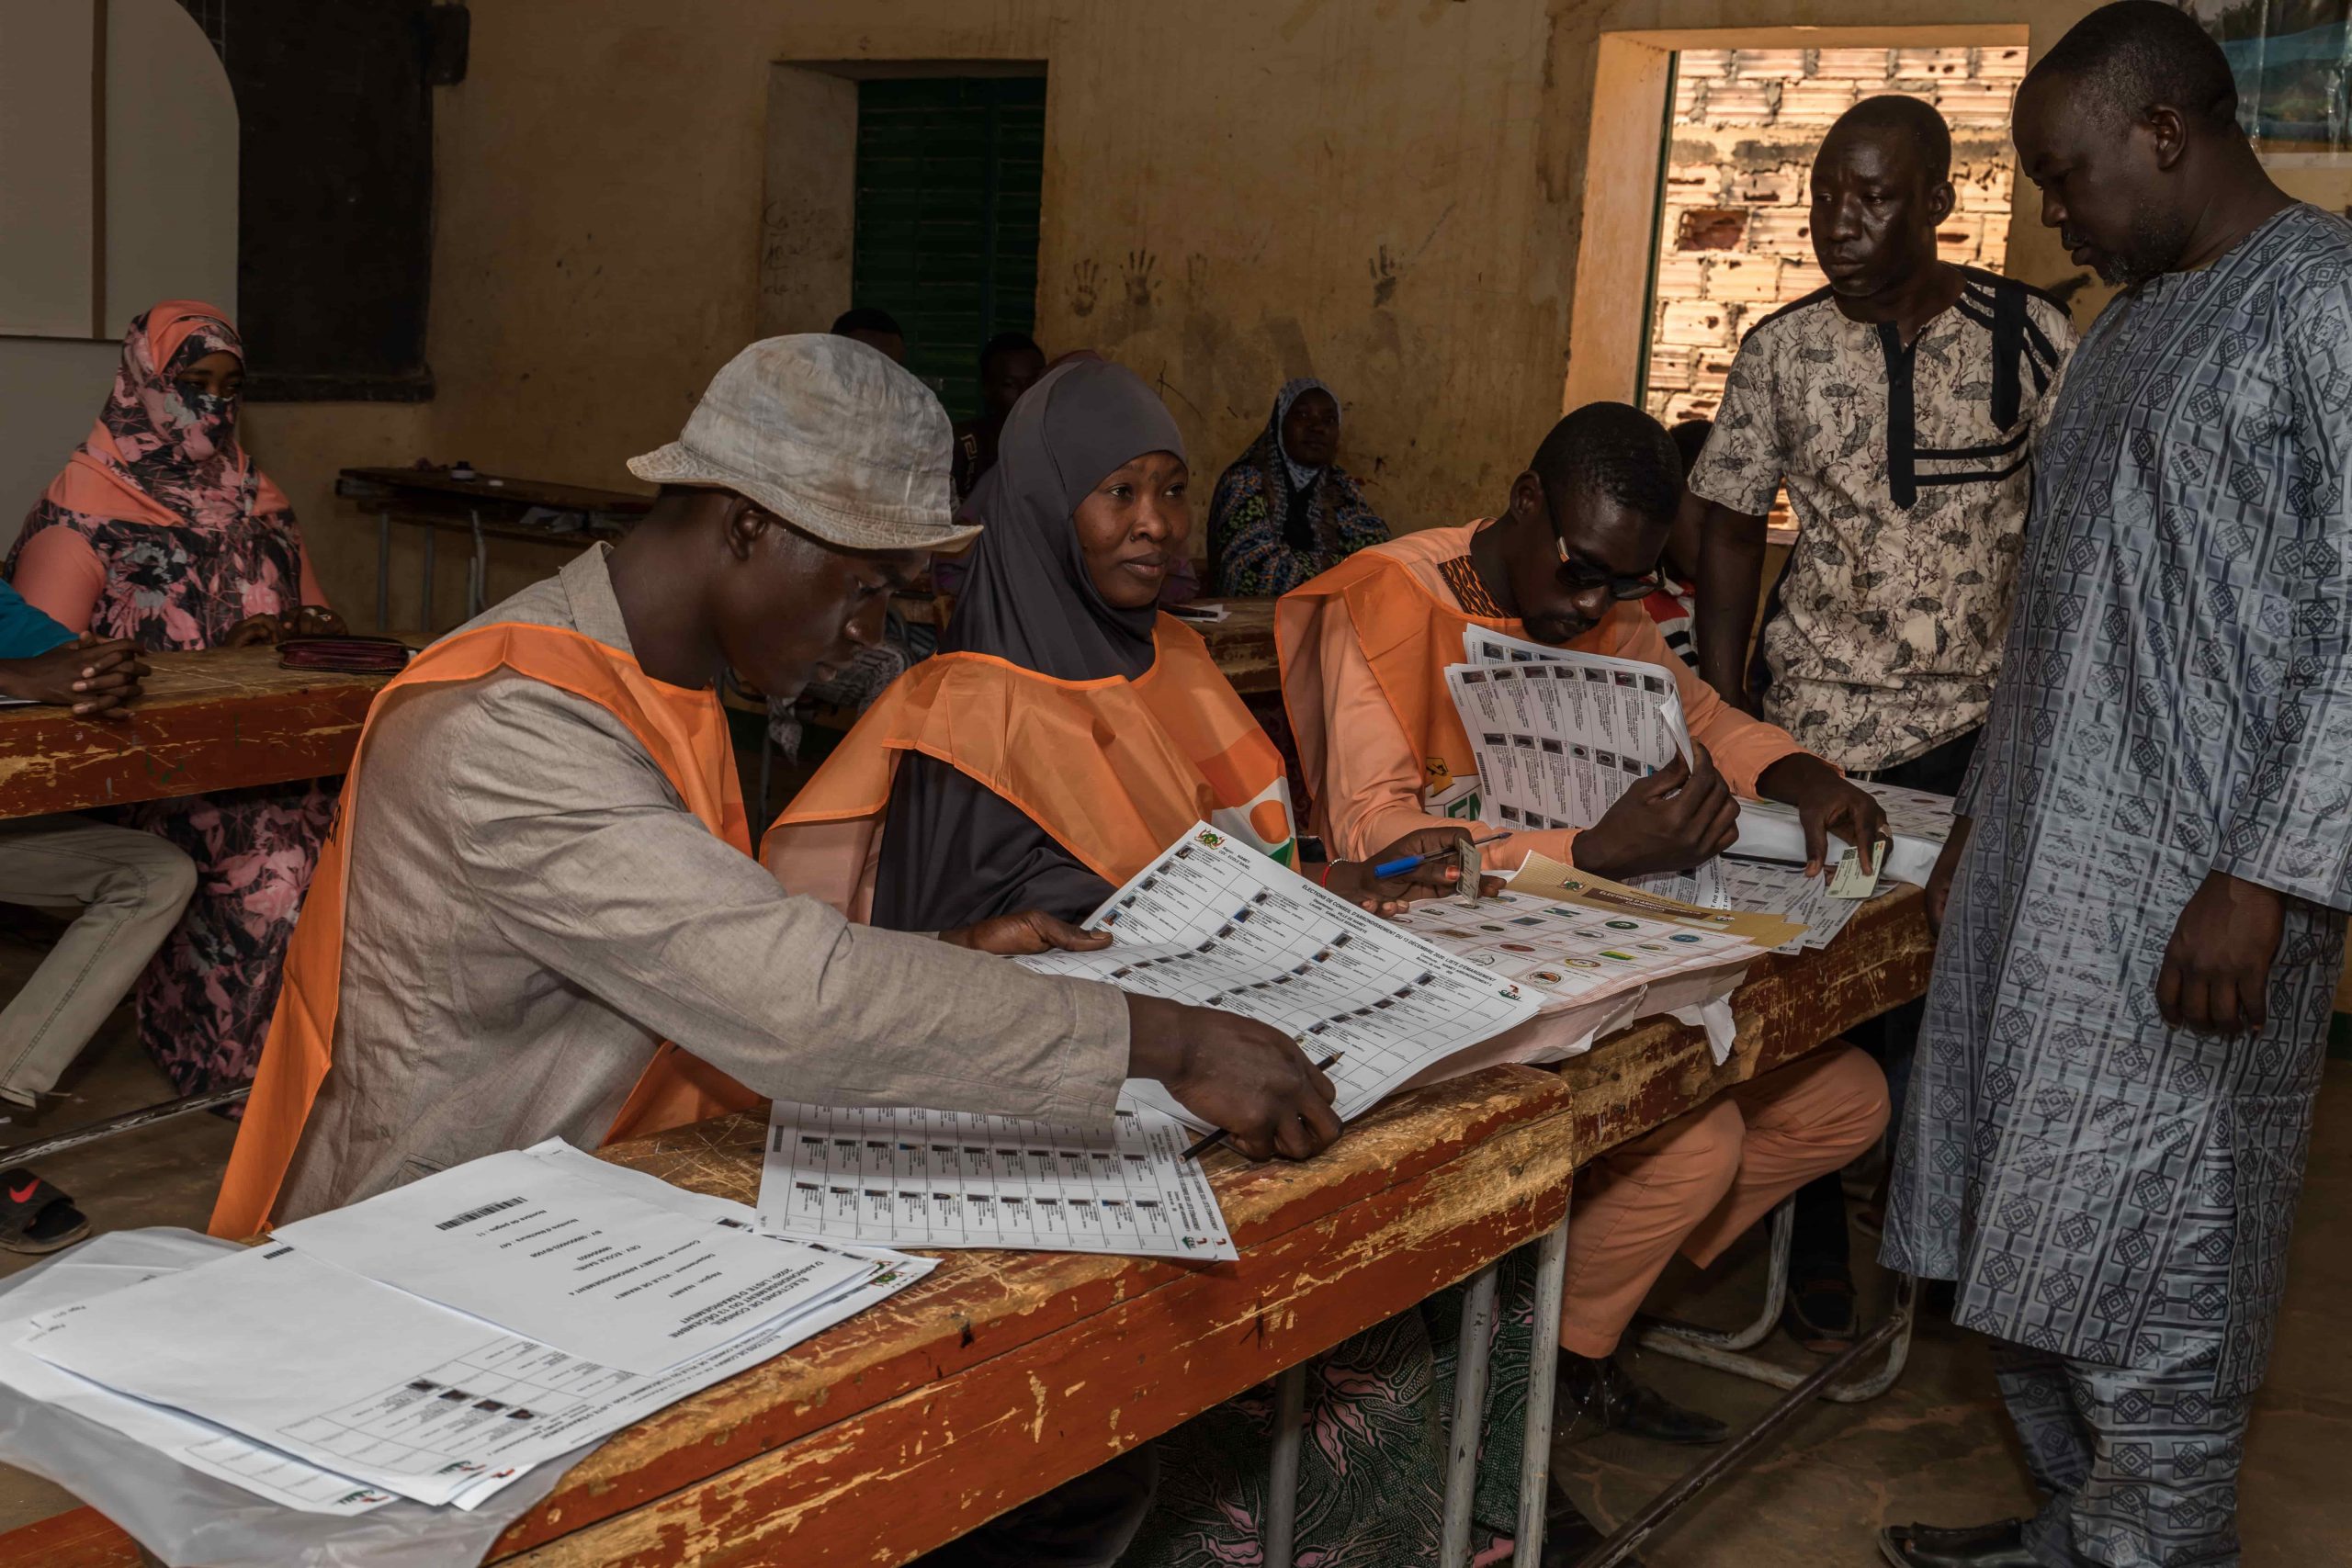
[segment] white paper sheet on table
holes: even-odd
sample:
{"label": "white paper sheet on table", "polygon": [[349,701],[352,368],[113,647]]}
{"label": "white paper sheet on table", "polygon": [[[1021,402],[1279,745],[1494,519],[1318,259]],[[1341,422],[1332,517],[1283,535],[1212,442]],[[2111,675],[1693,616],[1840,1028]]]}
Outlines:
{"label": "white paper sheet on table", "polygon": [[1178,1120],[1149,1108],[1122,1106],[1106,1126],[1077,1126],[1009,1117],[915,1109],[826,1108],[778,1101],[773,1107],[760,1195],[762,1224],[801,1234],[901,1247],[981,1247],[1088,1252],[1213,1260],[1238,1257],[1216,1199],[1198,1164],[1180,1157],[1190,1135]]}
{"label": "white paper sheet on table", "polygon": [[6,1295],[11,1320],[0,1325],[0,1381],[23,1396],[71,1411],[194,1470],[299,1511],[346,1517],[370,1511],[392,1500],[393,1494],[244,1439],[237,1434],[169,1408],[124,1395],[30,1355],[13,1342],[30,1328],[26,1319],[89,1303],[118,1290],[216,1258],[220,1254],[180,1239],[132,1232],[98,1235]]}
{"label": "white paper sheet on table", "polygon": [[[1040,972],[1105,981],[1135,992],[1242,1013],[1292,1033],[1317,1061],[1340,1054],[1327,1072],[1338,1091],[1334,1109],[1344,1121],[1369,1108],[1432,1062],[1509,1028],[1535,1012],[1535,993],[1494,977],[1317,886],[1204,824],[1197,824],[1089,917],[1088,930],[1111,930],[1114,945],[1093,953],[1056,953],[1014,960]],[[1201,1126],[1154,1081],[1130,1079],[1125,1099]]]}
{"label": "white paper sheet on table", "polygon": [[[1881,884],[1890,880],[1925,886],[1952,827],[1952,798],[1868,781],[1858,782],[1886,808],[1890,830],[1895,835],[1881,870]],[[1742,801],[1738,838],[1728,854],[1802,864],[1806,858],[1801,820],[1795,808],[1778,803]],[[1828,839],[1831,863],[1850,846],[1833,834]]]}
{"label": "white paper sheet on table", "polygon": [[363,1201],[277,1228],[277,1239],[299,1245],[306,1255],[491,1322],[503,1329],[606,1368],[650,1375],[731,1340],[764,1322],[806,1312],[856,1282],[871,1270],[835,1255],[763,1246],[756,1237],[700,1223],[523,1151],[511,1149],[464,1163]]}
{"label": "white paper sheet on table", "polygon": [[1680,974],[1752,959],[1759,950],[1740,937],[1723,932],[1698,931],[1660,920],[1601,914],[1508,889],[1470,908],[1451,897],[1413,905],[1396,923],[1470,964],[1547,995],[1546,1009],[1591,999]]}

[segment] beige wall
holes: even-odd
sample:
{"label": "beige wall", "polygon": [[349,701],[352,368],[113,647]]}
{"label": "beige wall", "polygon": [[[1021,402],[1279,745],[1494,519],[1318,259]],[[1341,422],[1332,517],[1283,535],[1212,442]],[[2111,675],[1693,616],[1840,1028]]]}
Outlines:
{"label": "beige wall", "polygon": [[[468,457],[484,468],[626,488],[623,459],[671,437],[711,370],[762,327],[762,256],[791,242],[762,219],[790,208],[768,189],[774,63],[1043,60],[1050,66],[1037,333],[1050,349],[1094,345],[1156,380],[1183,426],[1197,470],[1211,476],[1252,437],[1283,378],[1311,371],[1331,381],[1350,408],[1342,456],[1397,527],[1450,522],[1488,508],[1561,404],[1586,182],[1654,179],[1652,170],[1587,165],[1601,31],[2017,23],[2008,0],[1625,0],[1597,6],[1521,0],[1204,0],[1149,7],[1075,0],[900,0],[888,7],[804,0],[495,0],[475,6],[469,80],[436,96],[436,220],[429,355],[441,393],[427,410],[256,411],[256,445],[302,508],[341,598],[372,561],[373,525],[300,479],[370,456]],[[2012,268],[2043,284],[2072,273],[2026,210],[2017,226]],[[2067,0],[2030,18],[2043,46],[2087,6]],[[546,570],[539,552],[514,551],[492,589]],[[1639,317],[1638,297],[1606,308]]]}

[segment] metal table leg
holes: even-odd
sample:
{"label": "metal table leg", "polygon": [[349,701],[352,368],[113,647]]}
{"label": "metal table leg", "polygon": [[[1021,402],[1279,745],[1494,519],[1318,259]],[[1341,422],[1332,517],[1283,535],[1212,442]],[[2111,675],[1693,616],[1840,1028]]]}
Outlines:
{"label": "metal table leg", "polygon": [[1559,1344],[1557,1335],[1563,1301],[1569,1216],[1565,1213],[1559,1224],[1538,1243],[1538,1265],[1518,1518],[1513,1561],[1532,1565],[1540,1562],[1546,1518]]}
{"label": "metal table leg", "polygon": [[1292,1568],[1297,1512],[1297,1481],[1304,1428],[1306,1364],[1302,1363],[1284,1371],[1276,1382],[1277,1402],[1262,1550],[1262,1568]]}
{"label": "metal table leg", "polygon": [[241,1085],[231,1089],[199,1093],[160,1103],[22,1144],[0,1147],[0,1154],[11,1163],[26,1163],[197,1111],[244,1101],[251,1092],[251,1085]]}
{"label": "metal table leg", "polygon": [[1467,1568],[1478,1450],[1480,1446],[1499,1266],[1492,1263],[1472,1277],[1464,1309],[1457,1346],[1456,1383],[1450,1432],[1441,1545],[1440,1568]]}
{"label": "metal table leg", "polygon": [[389,508],[379,511],[379,571],[376,613],[376,629],[379,634],[385,632],[389,626],[389,579],[391,547],[391,519]]}

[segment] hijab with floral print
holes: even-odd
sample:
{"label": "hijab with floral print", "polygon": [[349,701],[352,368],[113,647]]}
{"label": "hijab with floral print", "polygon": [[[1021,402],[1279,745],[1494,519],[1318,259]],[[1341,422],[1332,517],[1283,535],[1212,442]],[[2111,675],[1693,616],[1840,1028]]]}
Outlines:
{"label": "hijab with floral print", "polygon": [[198,526],[219,525],[246,514],[254,499],[254,470],[235,439],[239,400],[178,383],[177,377],[202,358],[223,352],[243,362],[243,341],[221,314],[195,301],[162,303],[131,321],[112,389],[85,450],[168,510]]}

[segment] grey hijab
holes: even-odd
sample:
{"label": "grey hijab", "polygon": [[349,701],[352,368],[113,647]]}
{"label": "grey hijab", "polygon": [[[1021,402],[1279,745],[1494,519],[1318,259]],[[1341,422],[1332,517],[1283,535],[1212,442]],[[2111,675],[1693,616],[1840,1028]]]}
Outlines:
{"label": "grey hijab", "polygon": [[1184,456],[1181,434],[1162,402],[1138,376],[1116,365],[1090,358],[1057,366],[1024,393],[1008,416],[1000,437],[999,458],[967,505],[983,525],[963,591],[939,650],[989,654],[1053,678],[1075,681],[1141,675],[1153,664],[1156,604],[1124,610],[1104,602],[1087,572],[1074,519],[1075,508],[1104,477],[1136,457],[1159,450]]}

